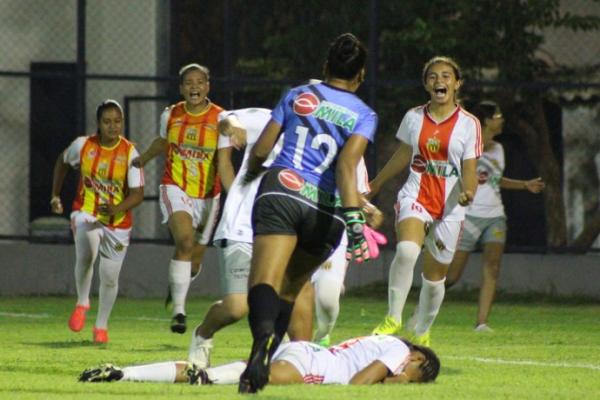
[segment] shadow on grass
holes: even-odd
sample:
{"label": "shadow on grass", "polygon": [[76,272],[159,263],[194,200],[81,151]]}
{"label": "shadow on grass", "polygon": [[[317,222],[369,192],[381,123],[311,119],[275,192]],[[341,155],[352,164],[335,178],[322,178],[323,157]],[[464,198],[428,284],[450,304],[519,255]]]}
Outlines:
{"label": "shadow on grass", "polygon": [[[97,344],[90,340],[75,341],[71,340],[69,341],[47,342],[21,342],[22,345],[27,346],[32,346],[43,347],[53,349],[80,348],[84,348],[86,347],[103,349],[108,347],[110,344]],[[181,350],[181,348],[177,346],[169,344],[163,344],[158,346],[154,346],[151,348],[131,348],[131,351],[140,352],[172,351]]]}

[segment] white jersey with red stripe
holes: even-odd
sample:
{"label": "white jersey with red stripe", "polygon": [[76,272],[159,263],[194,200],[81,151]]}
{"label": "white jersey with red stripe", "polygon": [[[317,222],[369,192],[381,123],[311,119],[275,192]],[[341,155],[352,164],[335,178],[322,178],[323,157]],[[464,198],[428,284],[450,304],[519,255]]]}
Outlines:
{"label": "white jersey with red stripe", "polygon": [[439,219],[459,221],[464,219],[465,208],[458,204],[458,196],[461,192],[460,183],[462,179],[462,161],[468,159],[479,158],[482,152],[481,129],[477,118],[460,107],[443,121],[437,123],[428,112],[428,105],[424,105],[408,110],[398,129],[396,137],[403,142],[411,146],[413,150],[409,176],[398,196],[411,198],[423,205],[434,219]]}
{"label": "white jersey with red stripe", "polygon": [[381,361],[393,375],[400,375],[409,361],[410,351],[407,345],[397,337],[384,335],[373,335],[351,339],[328,349],[311,342],[291,342],[281,345],[275,354],[273,360],[284,360],[292,363],[300,372],[303,376],[305,383],[322,384],[348,384],[352,377],[375,361]]}
{"label": "white jersey with red stripe", "polygon": [[500,143],[492,141],[488,149],[485,150],[477,162],[478,188],[472,204],[467,210],[467,215],[483,218],[491,218],[500,217],[505,215],[500,190],[500,185],[505,165],[505,160],[503,147]]}

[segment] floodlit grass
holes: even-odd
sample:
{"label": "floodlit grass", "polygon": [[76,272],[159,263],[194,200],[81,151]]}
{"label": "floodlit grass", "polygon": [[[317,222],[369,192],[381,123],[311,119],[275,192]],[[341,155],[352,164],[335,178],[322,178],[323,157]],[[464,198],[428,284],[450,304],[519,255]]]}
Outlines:
{"label": "floodlit grass", "polygon": [[[442,370],[437,382],[430,385],[379,385],[359,387],[341,386],[269,386],[257,397],[268,399],[482,399],[500,398],[521,399],[600,399],[600,304],[558,304],[554,302],[537,303],[532,299],[516,302],[502,301],[495,305],[490,324],[497,332],[490,334],[472,332],[476,309],[475,301],[455,300],[451,294],[444,305],[432,332],[432,345],[442,360]],[[105,361],[123,365],[186,358],[190,332],[179,336],[170,332],[168,316],[162,306],[162,299],[118,299],[110,323],[110,343],[104,347],[91,344],[91,329],[95,318],[96,300],[88,317],[88,323],[81,333],[71,333],[66,325],[74,300],[70,298],[40,297],[0,298],[0,337],[3,341],[0,356],[0,399],[167,399],[229,399],[238,397],[236,386],[192,387],[188,385],[137,383],[106,383],[100,384],[78,383],[76,377],[85,368]],[[342,303],[342,312],[333,336],[334,341],[369,333],[386,312],[385,292],[377,299],[366,296],[346,296]],[[248,355],[250,343],[247,322],[243,321],[224,330],[216,336],[213,364],[244,358]],[[190,301],[188,309],[191,328],[198,321],[211,303],[209,299],[195,298]]]}

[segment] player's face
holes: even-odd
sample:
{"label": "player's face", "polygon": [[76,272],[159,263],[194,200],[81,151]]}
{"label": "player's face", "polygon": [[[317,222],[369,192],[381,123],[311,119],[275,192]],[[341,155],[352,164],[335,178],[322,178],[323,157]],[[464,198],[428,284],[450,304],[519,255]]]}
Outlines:
{"label": "player's face", "polygon": [[502,130],[504,123],[504,118],[502,113],[500,109],[496,109],[495,113],[494,114],[491,118],[487,118],[486,121],[487,126],[493,136],[495,136],[502,132]]}
{"label": "player's face", "polygon": [[425,356],[420,352],[416,351],[412,351],[409,357],[409,360],[402,373],[401,374],[400,379],[401,383],[422,382],[422,372],[420,368],[421,365],[425,359]]}
{"label": "player's face", "polygon": [[186,105],[190,111],[200,111],[205,107],[205,103],[210,87],[209,82],[205,74],[201,71],[197,69],[191,69],[185,73],[185,74],[180,85],[180,93],[186,101]]}
{"label": "player's face", "polygon": [[443,62],[439,62],[432,65],[428,70],[425,77],[425,89],[430,94],[431,102],[435,104],[443,105],[449,103],[454,103],[456,93],[460,87],[461,83],[456,76],[452,66]]}
{"label": "player's face", "polygon": [[123,118],[121,112],[117,108],[111,107],[103,110],[100,116],[99,125],[100,137],[104,145],[109,145],[118,142],[119,137],[122,133],[123,122]]}

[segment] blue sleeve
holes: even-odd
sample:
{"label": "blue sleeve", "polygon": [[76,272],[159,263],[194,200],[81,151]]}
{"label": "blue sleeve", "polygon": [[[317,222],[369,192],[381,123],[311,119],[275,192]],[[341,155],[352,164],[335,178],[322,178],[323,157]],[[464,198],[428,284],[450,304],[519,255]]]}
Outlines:
{"label": "blue sleeve", "polygon": [[272,111],[271,114],[271,119],[278,123],[279,125],[284,126],[285,121],[285,117],[287,106],[290,96],[290,92],[287,92],[282,98]]}
{"label": "blue sleeve", "polygon": [[365,116],[359,120],[354,130],[351,134],[357,134],[365,137],[369,142],[373,142],[375,135],[378,122],[378,118],[375,112],[371,111]]}

